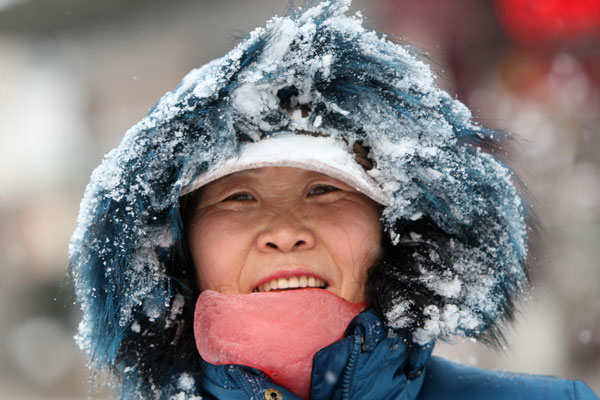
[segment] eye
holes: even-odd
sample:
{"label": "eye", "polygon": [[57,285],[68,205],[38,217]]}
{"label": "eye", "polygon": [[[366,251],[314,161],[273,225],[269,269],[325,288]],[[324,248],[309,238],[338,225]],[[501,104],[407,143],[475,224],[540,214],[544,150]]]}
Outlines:
{"label": "eye", "polygon": [[253,195],[247,192],[237,192],[228,196],[224,199],[222,201],[236,201],[240,202],[249,201],[255,200],[254,199]]}
{"label": "eye", "polygon": [[320,184],[321,185],[316,185],[310,188],[309,192],[308,192],[307,196],[316,196],[325,194],[341,190],[341,189],[338,188],[330,185]]}

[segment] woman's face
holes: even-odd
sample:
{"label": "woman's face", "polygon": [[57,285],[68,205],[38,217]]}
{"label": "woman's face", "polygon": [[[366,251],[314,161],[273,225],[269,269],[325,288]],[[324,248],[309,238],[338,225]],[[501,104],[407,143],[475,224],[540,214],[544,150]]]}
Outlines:
{"label": "woman's face", "polygon": [[380,214],[377,204],[369,198],[342,182],[317,172],[285,167],[266,167],[232,174],[204,186],[188,230],[190,247],[201,290],[212,290],[226,294],[236,294],[307,287],[323,287],[351,302],[366,302],[366,271],[376,260],[380,254],[381,231]]}

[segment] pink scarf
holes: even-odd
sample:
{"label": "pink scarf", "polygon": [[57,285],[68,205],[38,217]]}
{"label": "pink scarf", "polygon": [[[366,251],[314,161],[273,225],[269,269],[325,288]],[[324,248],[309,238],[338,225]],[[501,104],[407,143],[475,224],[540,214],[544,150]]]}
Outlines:
{"label": "pink scarf", "polygon": [[264,372],[275,382],[289,389],[304,399],[309,399],[312,364],[312,358],[317,351],[342,338],[345,330],[352,319],[366,307],[366,305],[351,303],[324,289],[303,289],[240,295],[225,295],[209,290],[202,293],[196,303],[194,327],[196,344],[201,357],[207,362],[218,365],[227,364],[240,364],[256,368]]}

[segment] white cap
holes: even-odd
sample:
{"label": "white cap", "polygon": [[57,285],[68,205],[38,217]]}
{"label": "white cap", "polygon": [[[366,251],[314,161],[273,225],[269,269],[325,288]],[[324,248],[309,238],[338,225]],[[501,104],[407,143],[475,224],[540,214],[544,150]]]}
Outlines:
{"label": "white cap", "polygon": [[354,188],[382,205],[388,205],[388,198],[377,183],[354,159],[354,155],[347,150],[342,143],[329,137],[317,137],[305,135],[288,134],[267,138],[257,142],[252,142],[244,144],[238,156],[226,160],[197,177],[180,191],[182,196],[224,176],[244,170],[277,166],[290,167],[319,172],[343,182]]}

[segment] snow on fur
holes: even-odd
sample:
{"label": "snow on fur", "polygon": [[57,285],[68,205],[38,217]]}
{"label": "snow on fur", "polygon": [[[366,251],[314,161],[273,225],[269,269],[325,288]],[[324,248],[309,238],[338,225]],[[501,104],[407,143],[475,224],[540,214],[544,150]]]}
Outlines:
{"label": "snow on fur", "polygon": [[[416,304],[409,296],[398,297],[385,316],[390,327],[403,328],[418,320],[412,339],[419,345],[456,335],[476,337],[505,315],[514,295],[522,291],[527,281],[522,265],[527,254],[524,210],[510,171],[496,159],[473,145],[492,134],[473,123],[468,108],[436,87],[431,70],[407,48],[363,27],[361,15],[345,16],[350,0],[332,0],[273,19],[253,32],[227,55],[189,73],[175,90],[165,95],[143,120],[129,130],[118,147],[107,154],[88,184],[69,249],[78,298],[84,314],[79,331],[79,345],[87,350],[92,366],[111,368],[124,385],[122,397],[178,398],[180,392],[192,397],[193,378],[171,365],[163,366],[161,381],[136,373],[137,366],[160,362],[140,352],[124,356],[124,344],[173,324],[181,308],[181,298],[164,268],[171,248],[182,233],[178,202],[182,188],[203,172],[236,154],[242,142],[297,132],[317,132],[347,143],[362,142],[375,166],[369,172],[391,200],[381,216],[393,243],[401,243],[401,223],[427,217],[453,238],[445,256],[450,261],[443,274],[428,270],[424,262],[418,281],[424,288],[442,299],[442,306],[430,305],[408,314],[410,304]],[[181,350],[176,343],[171,350],[174,355]],[[282,109],[283,100],[295,111]]]}

